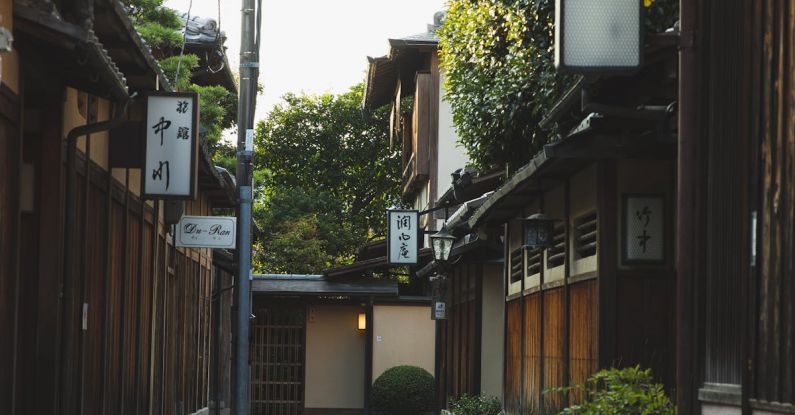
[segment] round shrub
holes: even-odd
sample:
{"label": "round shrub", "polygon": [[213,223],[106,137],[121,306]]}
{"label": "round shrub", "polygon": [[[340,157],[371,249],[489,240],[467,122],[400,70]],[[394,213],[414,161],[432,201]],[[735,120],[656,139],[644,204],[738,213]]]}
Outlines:
{"label": "round shrub", "polygon": [[387,415],[416,415],[433,410],[434,402],[434,377],[424,369],[419,367],[405,365],[390,368],[378,377],[373,384],[371,401],[373,409]]}

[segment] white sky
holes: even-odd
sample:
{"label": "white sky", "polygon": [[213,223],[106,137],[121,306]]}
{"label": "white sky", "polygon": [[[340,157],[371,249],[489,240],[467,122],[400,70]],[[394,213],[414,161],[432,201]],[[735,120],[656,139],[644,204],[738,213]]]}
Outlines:
{"label": "white sky", "polygon": [[[262,0],[263,7],[261,45],[260,84],[264,86],[264,94],[258,98],[255,123],[260,121],[285,92],[339,93],[364,80],[368,56],[384,56],[388,51],[387,39],[425,32],[433,19],[433,14],[444,8],[444,0]],[[229,62],[236,73],[239,60],[241,0],[194,0],[190,15],[217,18],[219,1],[221,5],[221,29],[226,32]],[[165,5],[183,12],[187,11],[190,0],[167,0]]]}

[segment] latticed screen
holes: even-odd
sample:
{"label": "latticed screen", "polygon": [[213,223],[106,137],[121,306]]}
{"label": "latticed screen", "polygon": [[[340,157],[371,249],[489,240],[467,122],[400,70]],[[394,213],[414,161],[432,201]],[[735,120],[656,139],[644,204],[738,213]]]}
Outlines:
{"label": "latticed screen", "polygon": [[304,379],[305,317],[303,308],[291,307],[284,305],[277,305],[272,307],[256,309],[256,323],[253,333],[252,349],[250,353],[251,365],[251,415],[299,415],[303,413]]}
{"label": "latticed screen", "polygon": [[534,275],[540,273],[542,264],[542,250],[538,249],[534,249],[527,252],[527,276]]}
{"label": "latticed screen", "polygon": [[521,281],[523,274],[523,248],[520,247],[512,251],[510,255],[511,270],[510,271],[510,279],[511,283]]}
{"label": "latticed screen", "polygon": [[552,247],[549,248],[547,252],[547,268],[552,268],[560,266],[565,263],[565,227],[563,224],[559,224],[554,227],[552,239]]}
{"label": "latticed screen", "polygon": [[575,244],[576,258],[579,259],[596,255],[597,247],[597,213],[594,211],[576,219],[574,224],[575,228]]}

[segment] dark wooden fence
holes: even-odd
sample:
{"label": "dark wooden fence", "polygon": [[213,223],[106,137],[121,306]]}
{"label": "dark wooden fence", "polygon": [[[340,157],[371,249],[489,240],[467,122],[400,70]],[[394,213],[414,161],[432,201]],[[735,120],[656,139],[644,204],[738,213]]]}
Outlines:
{"label": "dark wooden fence", "polygon": [[[22,215],[19,261],[22,270],[17,297],[2,301],[2,307],[18,305],[16,321],[2,321],[4,334],[8,325],[20,327],[14,341],[2,342],[3,347],[16,345],[19,350],[15,360],[17,377],[16,383],[7,378],[14,371],[0,369],[3,393],[14,393],[16,413],[58,413],[177,414],[192,413],[208,405],[211,329],[211,257],[209,251],[175,249],[167,240],[158,216],[159,203],[145,204],[125,185],[79,152],[77,159],[76,215],[75,232],[65,241],[59,232],[44,233],[40,230],[48,221],[45,209]],[[58,256],[65,244],[71,244],[72,267],[63,279],[63,293],[59,301],[57,282],[63,273],[55,272],[52,278],[39,278],[42,269],[51,267],[58,272]],[[188,204],[188,213],[209,214],[208,203],[201,198]],[[37,203],[56,213],[60,211],[56,191],[53,200],[41,195]],[[12,310],[1,318],[13,320]],[[6,204],[8,192],[4,192],[0,200]],[[3,349],[3,359],[14,354]],[[3,258],[16,258],[3,251]],[[3,286],[0,295],[10,295]],[[3,275],[1,282],[14,281]],[[4,218],[0,231],[6,232]],[[4,273],[8,263],[5,259],[2,268]],[[124,173],[129,183],[130,171]],[[90,138],[85,147],[90,151]]]}

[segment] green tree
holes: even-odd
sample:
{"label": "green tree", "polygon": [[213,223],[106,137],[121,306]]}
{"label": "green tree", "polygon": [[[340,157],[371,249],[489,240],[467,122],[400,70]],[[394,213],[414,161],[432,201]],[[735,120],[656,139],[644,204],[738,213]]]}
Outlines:
{"label": "green tree", "polygon": [[[284,103],[275,107],[263,122],[259,122],[255,138],[256,150],[254,165],[260,176],[255,178],[258,194],[254,217],[264,235],[255,248],[255,267],[264,272],[318,272],[325,267],[352,262],[358,246],[383,233],[385,228],[385,210],[397,201],[399,177],[399,164],[397,152],[389,149],[386,116],[382,110],[366,115],[360,108],[364,86],[358,84],[348,92],[338,95],[324,95],[288,94],[283,97]],[[281,235],[287,229],[293,236]]]}
{"label": "green tree", "polygon": [[208,143],[211,154],[215,160],[216,152],[225,156],[233,150],[231,146],[222,142],[223,131],[233,126],[236,120],[237,102],[236,94],[220,86],[201,86],[191,82],[191,75],[199,66],[199,57],[193,54],[179,55],[183,39],[180,30],[184,28],[184,23],[175,10],[163,6],[164,0],[122,0],[129,16],[141,36],[150,48],[153,55],[158,61],[164,73],[172,82],[177,90],[197,92],[199,96],[200,124],[206,131],[202,138]]}
{"label": "green tree", "polygon": [[[453,117],[462,143],[477,166],[486,169],[509,165],[515,167],[525,164],[538,149],[555,137],[555,132],[542,131],[537,124],[571,82],[571,78],[558,75],[553,65],[554,47],[554,0],[450,0],[445,22],[440,30],[440,53],[446,73],[446,97],[453,109]],[[671,26],[676,18],[678,0],[647,0],[646,29],[657,32]]]}

